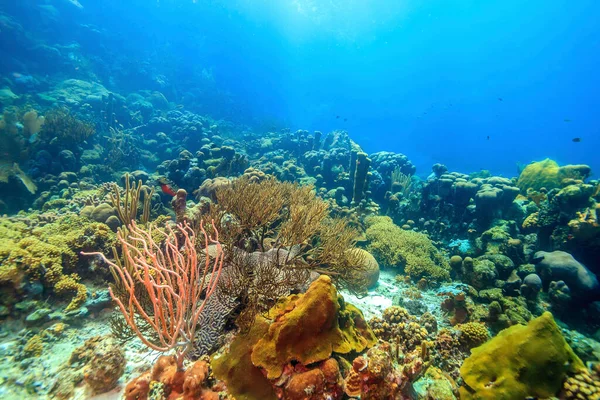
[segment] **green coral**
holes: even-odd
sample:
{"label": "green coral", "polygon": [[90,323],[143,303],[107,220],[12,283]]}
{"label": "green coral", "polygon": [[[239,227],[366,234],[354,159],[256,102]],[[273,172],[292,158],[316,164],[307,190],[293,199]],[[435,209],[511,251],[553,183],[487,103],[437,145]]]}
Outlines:
{"label": "green coral", "polygon": [[585,165],[569,165],[561,167],[554,161],[550,159],[546,159],[541,161],[531,163],[525,167],[518,178],[517,185],[524,194],[529,188],[538,191],[543,187],[548,190],[561,187],[561,182],[565,179],[584,179],[589,175],[591,171],[589,167]]}
{"label": "green coral", "polygon": [[466,359],[460,371],[465,384],[460,390],[461,399],[467,400],[474,399],[483,400],[487,399],[502,400],[523,399],[531,397],[548,398],[556,395],[568,373],[578,371],[584,367],[582,362],[567,344],[550,313],[546,312],[526,325],[516,325],[503,331],[490,341],[473,349],[470,357]]}
{"label": "green coral", "polygon": [[368,249],[383,265],[403,267],[405,273],[415,280],[423,277],[441,281],[449,280],[450,267],[448,261],[437,249],[427,235],[418,232],[402,229],[393,223],[391,218],[382,216],[368,218],[366,236],[369,241]]}
{"label": "green coral", "polygon": [[511,238],[509,231],[510,229],[506,221],[498,221],[497,224],[498,224],[483,232],[480,239],[481,240],[482,248],[484,249],[486,254],[504,254],[504,250],[508,242]]}
{"label": "green coral", "polygon": [[257,343],[267,332],[269,328],[269,323],[265,318],[259,315],[256,319],[249,332],[244,334],[239,334],[230,345],[227,353],[214,355],[211,360],[211,365],[214,375],[219,379],[224,380],[227,384],[228,391],[239,400],[273,400],[277,398],[270,382],[258,367],[254,366],[251,359],[252,352],[254,347]]}
{"label": "green coral", "polygon": [[419,378],[414,384],[414,389],[416,393],[416,399],[421,400],[429,399],[442,400],[456,400],[456,397],[453,392],[454,392],[453,382],[449,379],[448,375],[441,370],[431,365],[426,371],[423,377]]}
{"label": "green coral", "polygon": [[465,264],[469,266],[464,269],[463,274],[470,284],[477,289],[486,289],[494,286],[494,283],[498,276],[494,263],[492,261],[484,259],[475,259],[472,264]]}
{"label": "green coral", "polygon": [[532,313],[528,310],[526,300],[522,297],[503,297],[495,301],[491,302],[488,308],[488,315],[484,318],[488,323],[493,332],[497,332],[510,326],[518,324],[525,324],[532,319]]}

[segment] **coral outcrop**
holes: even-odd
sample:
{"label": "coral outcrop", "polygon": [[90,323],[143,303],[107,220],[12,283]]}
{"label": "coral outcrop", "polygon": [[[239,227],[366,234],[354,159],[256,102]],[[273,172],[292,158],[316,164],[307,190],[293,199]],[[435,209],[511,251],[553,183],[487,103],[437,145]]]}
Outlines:
{"label": "coral outcrop", "polygon": [[524,192],[528,189],[532,189],[538,191],[543,188],[547,190],[561,187],[561,184],[564,179],[585,179],[590,175],[591,171],[590,167],[585,165],[569,165],[561,167],[554,161],[550,159],[534,162],[526,166],[520,174],[516,185]]}
{"label": "coral outcrop", "polygon": [[533,260],[540,276],[548,280],[556,281],[560,280],[564,281],[579,299],[584,299],[589,302],[600,297],[600,284],[596,275],[579,262],[569,253],[562,251],[558,251],[548,252],[540,251],[535,253]]}
{"label": "coral outcrop", "polygon": [[[313,282],[305,294],[288,296],[269,311],[266,319],[262,316],[257,316],[253,325],[248,333],[238,336],[231,344],[225,353],[214,356],[212,361],[217,377],[224,380],[234,396],[249,399],[269,398],[275,390],[290,393],[297,393],[298,382],[302,380],[316,380],[324,393],[337,393],[339,388],[337,363],[330,361],[333,354],[342,355],[361,352],[376,343],[376,338],[357,308],[342,301],[328,276],[322,276]],[[281,389],[270,389],[269,382]],[[310,399],[322,398],[317,396]]]}
{"label": "coral outcrop", "polygon": [[550,313],[546,312],[526,325],[516,325],[501,332],[490,341],[472,350],[472,355],[466,359],[460,371],[465,383],[460,391],[462,399],[523,399],[529,397],[537,397],[546,398],[554,396],[560,391],[563,381],[569,372],[577,372],[584,365],[567,344]]}
{"label": "coral outcrop", "polygon": [[329,278],[322,276],[312,284],[306,293],[289,297],[272,309],[268,316],[275,321],[270,325],[268,332],[257,344],[252,354],[252,363],[266,370],[268,379],[276,379],[282,374],[284,365],[292,361],[296,361],[306,365],[325,360],[333,353],[346,354],[352,352],[360,352],[376,343],[375,336],[364,320],[360,311],[353,306],[338,300],[336,290]]}
{"label": "coral outcrop", "polygon": [[403,268],[405,273],[416,281],[424,277],[433,280],[441,281],[448,280],[450,268],[448,261],[436,248],[428,237],[422,233],[404,230],[394,224],[389,217],[372,217],[367,220],[368,226],[366,233],[366,237],[369,242],[367,249],[384,265]]}

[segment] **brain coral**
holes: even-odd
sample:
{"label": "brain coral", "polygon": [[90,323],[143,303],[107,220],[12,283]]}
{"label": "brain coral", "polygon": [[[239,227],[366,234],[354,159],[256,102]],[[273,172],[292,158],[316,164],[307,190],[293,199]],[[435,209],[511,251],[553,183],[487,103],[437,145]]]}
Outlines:
{"label": "brain coral", "polygon": [[403,267],[405,273],[415,280],[425,277],[435,280],[448,280],[450,268],[448,261],[436,248],[426,234],[408,230],[404,230],[394,224],[389,217],[372,217],[367,220],[368,227],[365,235],[369,241],[368,249],[383,265]]}

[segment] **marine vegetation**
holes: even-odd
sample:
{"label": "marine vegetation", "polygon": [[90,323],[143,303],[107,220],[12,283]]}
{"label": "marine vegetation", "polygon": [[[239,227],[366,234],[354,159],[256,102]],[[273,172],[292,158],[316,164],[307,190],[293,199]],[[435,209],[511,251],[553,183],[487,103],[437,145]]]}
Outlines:
{"label": "marine vegetation", "polygon": [[[477,76],[498,77],[497,71],[472,69],[459,80],[451,79],[459,68],[443,68],[442,78],[465,88],[456,94],[425,68],[411,41],[391,33],[437,32],[444,42],[443,18],[468,15],[503,2],[488,2],[460,13],[439,13],[435,3],[409,8],[402,1],[373,6],[354,19],[358,1],[280,1],[266,12],[254,1],[251,16],[230,1],[149,1],[133,9],[125,2],[19,0],[0,5],[0,399],[13,399],[314,400],[600,399],[600,182],[597,178],[597,139],[580,116],[597,109],[595,96],[573,96],[579,108],[555,120],[563,86],[524,84],[533,74],[521,74],[515,82],[545,96],[541,105],[519,109],[533,99],[509,81],[479,82]],[[576,62],[572,44],[595,43],[588,3],[558,10],[546,1],[542,20],[553,10],[587,36],[581,41],[562,28],[537,59],[556,50],[561,40],[570,44],[559,53],[572,56],[551,71],[570,71],[569,79],[595,69]],[[553,111],[543,115],[543,134],[513,123],[529,119],[536,109]],[[511,43],[495,61],[520,66],[512,57],[523,50]],[[472,21],[506,21],[502,8]],[[462,63],[487,52],[465,51],[454,57]],[[574,164],[560,164],[553,159],[535,160],[531,149]],[[411,57],[387,57],[398,54],[398,43],[411,51]],[[528,15],[524,4],[509,22]],[[425,21],[436,21],[434,32],[419,26]],[[287,124],[311,126],[311,130],[287,128]],[[515,173],[514,161],[526,162]]]}

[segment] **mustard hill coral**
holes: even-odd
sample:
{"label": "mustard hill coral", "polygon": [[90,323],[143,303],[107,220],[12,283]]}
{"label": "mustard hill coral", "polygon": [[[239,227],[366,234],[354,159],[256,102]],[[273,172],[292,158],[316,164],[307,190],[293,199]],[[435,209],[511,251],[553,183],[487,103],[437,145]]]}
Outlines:
{"label": "mustard hill coral", "polygon": [[565,382],[561,394],[560,398],[568,400],[600,400],[600,367],[596,366],[594,370],[590,372],[589,370],[585,369],[580,370],[572,376],[569,376]]}
{"label": "mustard hill coral", "polygon": [[0,285],[10,287],[14,290],[18,289],[20,282],[25,279],[31,281],[41,280],[46,287],[53,290],[55,294],[62,296],[73,295],[71,302],[67,307],[67,312],[77,308],[87,299],[87,291],[76,274],[66,274],[74,270],[79,258],[78,252],[101,249],[108,250],[114,242],[114,235],[107,225],[90,221],[85,218],[71,215],[67,215],[45,225],[31,229],[21,222],[15,222],[5,219],[0,221]]}
{"label": "mustard hill coral", "polygon": [[462,344],[470,348],[472,347],[476,347],[486,342],[490,337],[489,333],[485,325],[481,323],[473,322],[468,322],[468,323],[457,325],[456,328],[460,333],[459,339]]}
{"label": "mustard hill coral", "polygon": [[448,261],[436,248],[426,234],[402,229],[393,223],[390,217],[371,217],[366,220],[368,225],[366,236],[369,241],[368,249],[383,265],[403,267],[405,273],[415,280],[425,277],[434,280],[442,281],[449,280],[450,267]]}

